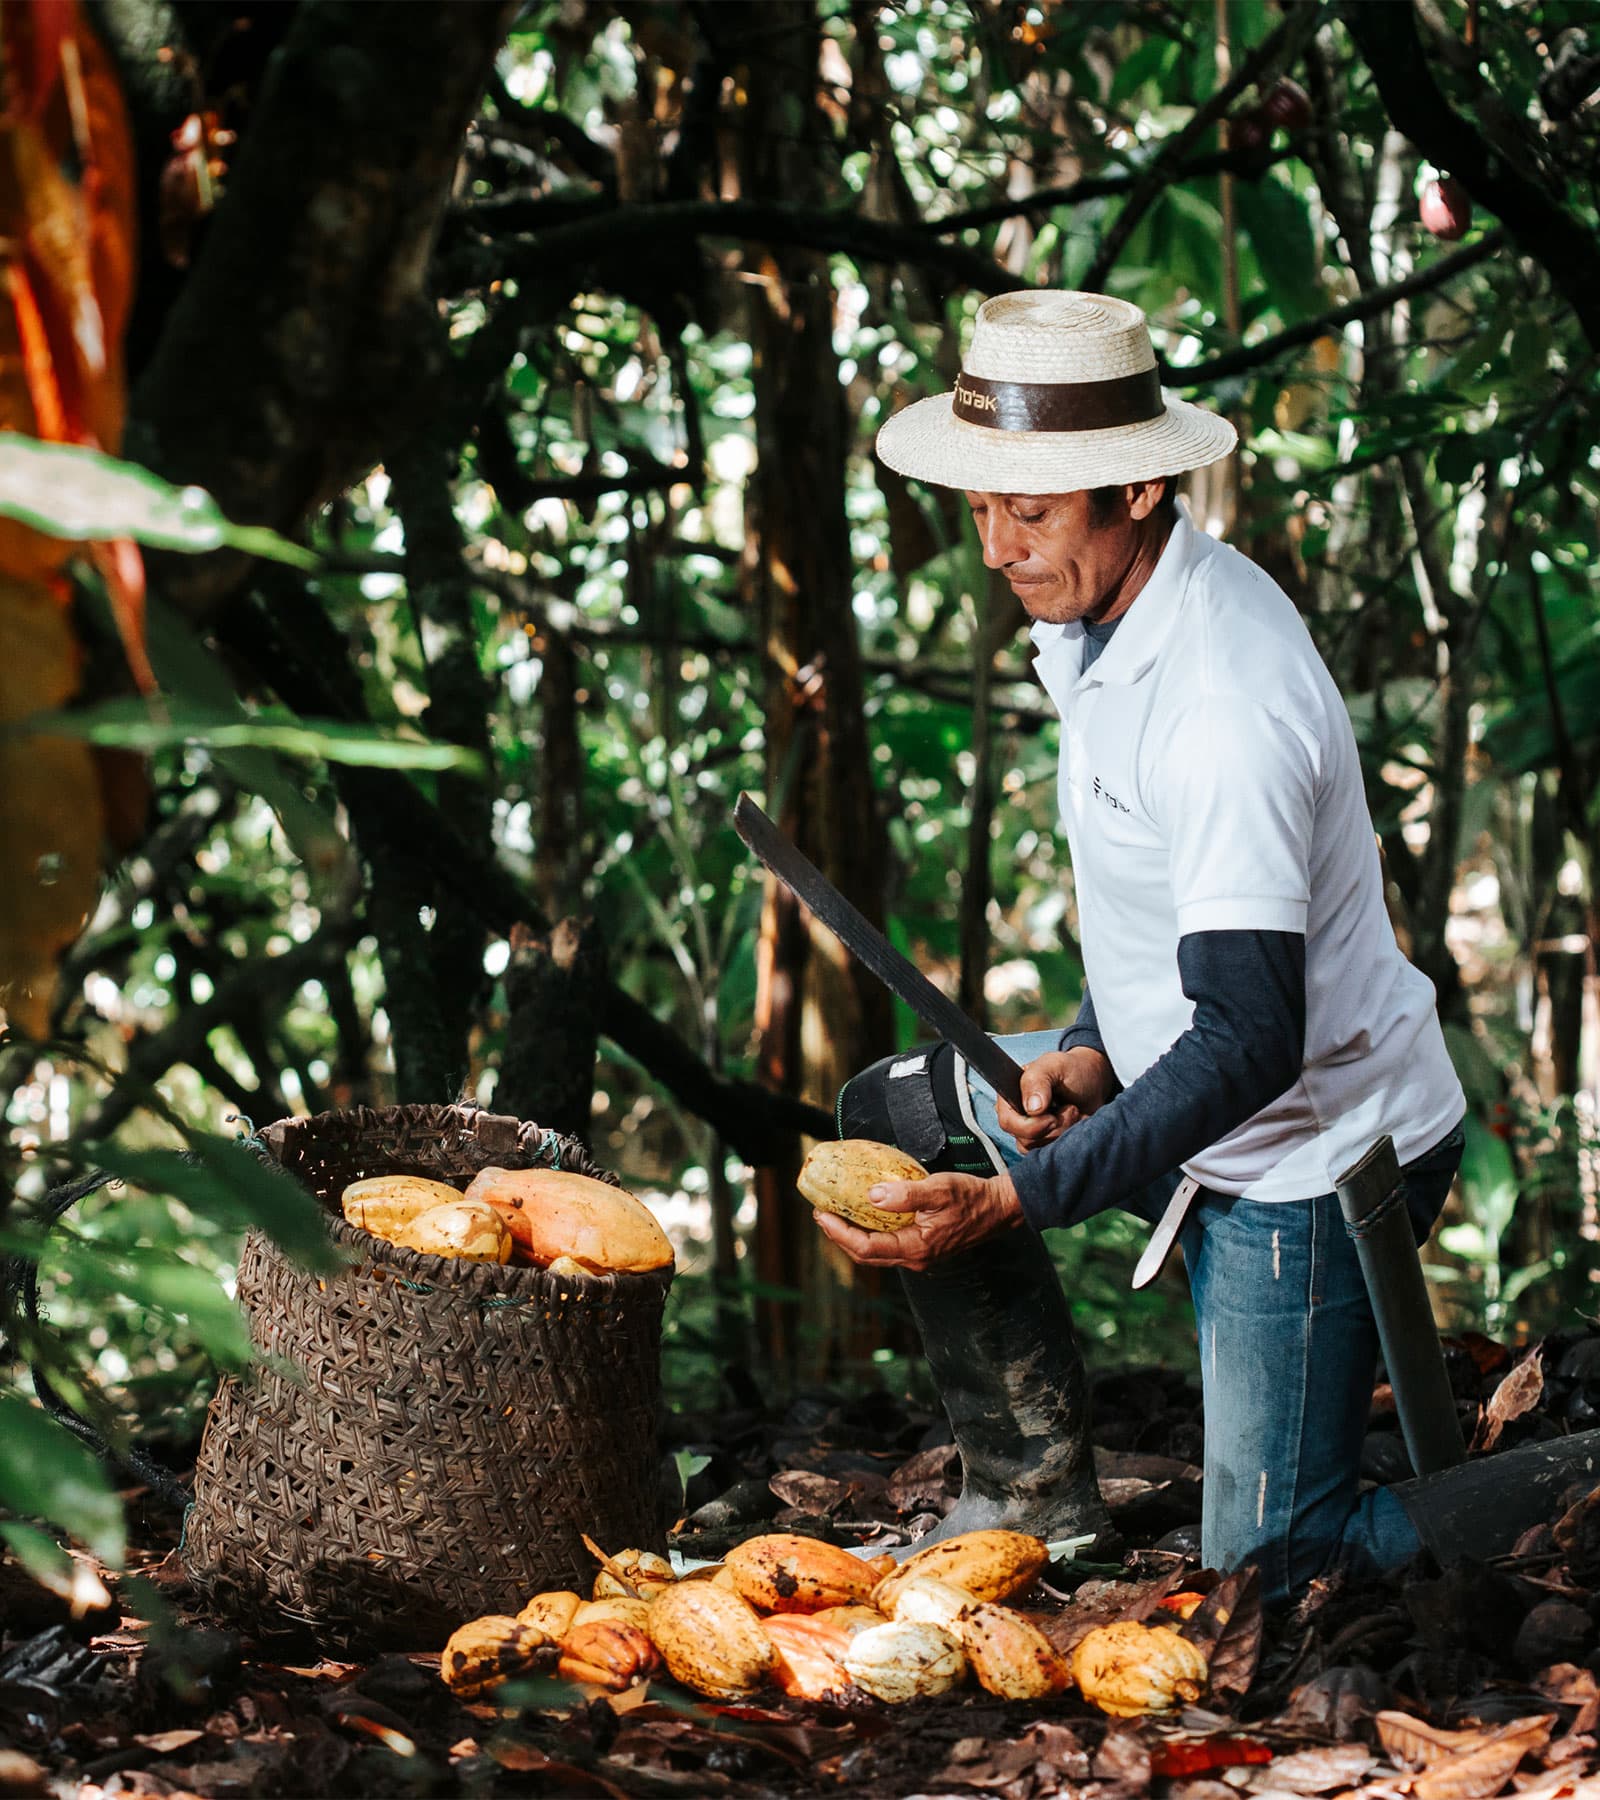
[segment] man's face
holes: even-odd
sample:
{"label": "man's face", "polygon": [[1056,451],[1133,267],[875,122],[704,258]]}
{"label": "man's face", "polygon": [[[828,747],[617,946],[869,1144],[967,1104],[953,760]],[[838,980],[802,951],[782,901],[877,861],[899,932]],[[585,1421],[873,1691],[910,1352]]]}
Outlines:
{"label": "man's face", "polygon": [[[1045,496],[970,491],[966,493],[980,537],[986,566],[1003,571],[1028,614],[1034,619],[1056,624],[1096,619],[1114,603],[1147,534],[1142,523],[1150,511],[1142,493],[1131,502],[1124,498],[1097,517],[1089,490]],[[1159,495],[1164,483],[1148,484]]]}

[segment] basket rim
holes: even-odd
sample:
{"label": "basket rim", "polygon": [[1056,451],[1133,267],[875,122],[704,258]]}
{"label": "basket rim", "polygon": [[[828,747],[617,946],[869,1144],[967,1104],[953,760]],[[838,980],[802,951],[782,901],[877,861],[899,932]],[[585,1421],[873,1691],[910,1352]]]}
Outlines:
{"label": "basket rim", "polygon": [[[352,1120],[394,1125],[431,1114],[456,1115],[464,1130],[485,1124],[493,1128],[512,1127],[515,1140],[534,1132],[578,1153],[597,1170],[600,1166],[577,1139],[536,1122],[489,1112],[466,1103],[424,1103],[333,1109],[304,1117],[292,1115],[263,1127],[257,1136],[274,1163],[318,1201],[330,1238],[349,1254],[348,1267],[358,1271],[363,1263],[392,1268],[408,1285],[423,1289],[466,1290],[462,1297],[509,1303],[556,1298],[564,1293],[602,1300],[669,1287],[676,1272],[676,1259],[659,1269],[647,1271],[614,1270],[552,1276],[548,1270],[532,1264],[471,1261],[403,1247],[349,1223],[336,1208],[336,1203],[305,1181],[298,1170],[284,1166],[281,1151],[287,1143],[314,1140],[317,1126],[325,1129],[336,1119],[346,1128]],[[629,1192],[613,1172],[601,1169],[601,1177],[624,1194]],[[272,1239],[258,1227],[251,1229],[275,1249]],[[514,1162],[492,1166],[518,1167]],[[520,1142],[507,1148],[522,1150]]]}

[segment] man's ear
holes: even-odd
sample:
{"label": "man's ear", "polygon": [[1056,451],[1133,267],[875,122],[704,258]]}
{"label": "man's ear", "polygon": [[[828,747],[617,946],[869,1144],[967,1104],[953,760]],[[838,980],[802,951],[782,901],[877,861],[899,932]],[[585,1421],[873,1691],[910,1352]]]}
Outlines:
{"label": "man's ear", "polygon": [[1129,484],[1126,489],[1130,517],[1136,521],[1142,521],[1150,516],[1161,504],[1171,484],[1169,478],[1158,478]]}

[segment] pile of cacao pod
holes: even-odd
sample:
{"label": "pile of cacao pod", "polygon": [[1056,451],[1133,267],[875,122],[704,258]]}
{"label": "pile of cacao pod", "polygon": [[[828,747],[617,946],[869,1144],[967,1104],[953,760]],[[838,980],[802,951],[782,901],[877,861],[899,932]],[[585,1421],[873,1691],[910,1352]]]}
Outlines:
{"label": "pile of cacao pod", "polygon": [[611,1271],[649,1272],[672,1265],[672,1243],[646,1205],[625,1191],[589,1177],[552,1169],[517,1170],[489,1167],[480,1171],[463,1192],[441,1181],[413,1175],[382,1175],[356,1181],[345,1188],[340,1201],[347,1222],[401,1247],[457,1259],[538,1266],[560,1276]]}
{"label": "pile of cacao pod", "polygon": [[553,1665],[558,1675],[617,1693],[660,1672],[711,1700],[741,1701],[771,1685],[798,1699],[842,1698],[855,1691],[892,1704],[944,1693],[969,1680],[1002,1699],[1036,1700],[1077,1686],[1085,1698],[1115,1716],[1135,1716],[1197,1699],[1206,1688],[1207,1658],[1174,1628],[1125,1622],[1092,1630],[1065,1656],[1027,1613],[1006,1604],[1033,1584],[1048,1561],[1048,1548],[1038,1537],[985,1529],[928,1546],[897,1565],[890,1556],[867,1561],[825,1542],[790,1534],[759,1535],[732,1549],[722,1564],[678,1578],[662,1557],[631,1549],[611,1558],[589,1543],[601,1565],[589,1601],[569,1592],[539,1594],[516,1616],[488,1616],[465,1625],[451,1637],[441,1659],[441,1676],[458,1697],[475,1701],[513,1677]]}

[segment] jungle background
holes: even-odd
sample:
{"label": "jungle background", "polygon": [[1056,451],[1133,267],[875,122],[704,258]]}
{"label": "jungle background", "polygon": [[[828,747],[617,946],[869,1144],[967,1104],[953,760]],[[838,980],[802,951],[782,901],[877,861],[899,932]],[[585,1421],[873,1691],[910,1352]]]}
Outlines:
{"label": "jungle background", "polygon": [[[1596,855],[1600,744],[1594,422],[1600,347],[1600,11],[1592,3],[900,0],[405,5],[98,0],[69,28],[79,87],[56,95],[27,9],[5,9],[11,317],[0,326],[0,422],[29,437],[123,454],[135,471],[14,441],[7,469],[3,785],[7,1253],[40,1267],[46,1331],[12,1320],[4,1420],[29,1448],[0,1478],[0,1501],[107,1545],[118,1530],[88,1460],[26,1400],[30,1358],[66,1399],[181,1459],[216,1373],[249,1355],[229,1280],[245,1222],[307,1242],[306,1220],[247,1177],[230,1141],[292,1111],[462,1097],[576,1132],[668,1221],[681,1247],[663,1369],[670,1399],[918,1379],[894,1296],[833,1259],[793,1191],[794,1170],[849,1073],[917,1036],[916,1024],[756,873],[728,818],[747,788],[857,905],[992,1030],[1069,1021],[1082,987],[1071,873],[1054,821],[1056,734],[1009,591],[986,576],[962,505],[903,484],[872,459],[875,427],[898,405],[949,387],[977,304],[1022,285],[1100,288],[1148,310],[1167,385],[1237,421],[1242,454],[1185,485],[1196,519],[1254,556],[1296,599],[1352,710],[1400,939],[1432,981],[1471,1107],[1465,1168],[1428,1262],[1441,1324],[1525,1337],[1593,1314],[1600,1269]],[[1141,1297],[1125,1285],[1144,1230],[1115,1213],[1055,1244],[1092,1357],[1193,1360],[1180,1275]],[[121,1176],[42,1241],[39,1196],[94,1167]]]}

